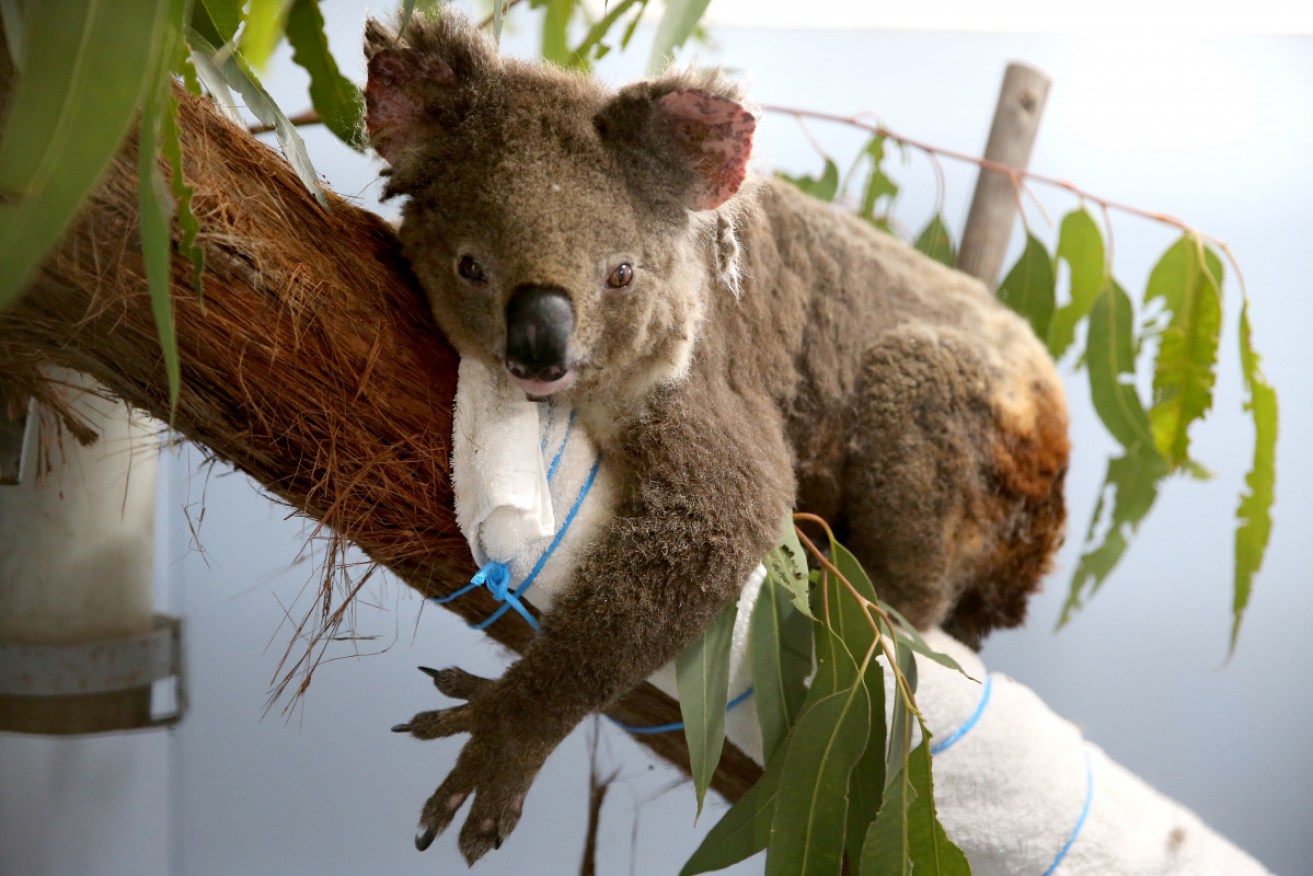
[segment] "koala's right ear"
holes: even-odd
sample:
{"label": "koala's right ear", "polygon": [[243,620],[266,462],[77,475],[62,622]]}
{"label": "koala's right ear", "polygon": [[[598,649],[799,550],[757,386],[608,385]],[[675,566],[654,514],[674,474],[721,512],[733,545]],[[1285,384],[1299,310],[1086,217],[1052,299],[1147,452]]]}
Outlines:
{"label": "koala's right ear", "polygon": [[500,66],[495,47],[481,32],[460,16],[445,10],[440,18],[430,19],[417,14],[408,22],[403,39],[373,18],[366,23],[364,50],[368,63],[368,81],[365,89],[366,125],[371,144],[393,167],[412,146],[454,125],[467,110],[470,89]]}

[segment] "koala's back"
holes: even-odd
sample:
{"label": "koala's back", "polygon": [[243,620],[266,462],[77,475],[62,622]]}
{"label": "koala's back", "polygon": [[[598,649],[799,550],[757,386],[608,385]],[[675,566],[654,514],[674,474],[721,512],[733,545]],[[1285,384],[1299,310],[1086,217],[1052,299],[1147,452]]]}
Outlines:
{"label": "koala's back", "polygon": [[799,506],[829,518],[874,576],[880,592],[920,626],[944,622],[958,635],[974,643],[994,627],[1016,625],[1062,539],[1065,512],[1062,493],[1069,448],[1063,389],[1048,355],[1027,324],[997,301],[978,281],[934,262],[901,242],[780,183],[767,183],[743,227],[746,276],[742,301],[717,307],[714,320],[730,349],[755,352],[734,369],[760,382],[777,399],[795,455]]}

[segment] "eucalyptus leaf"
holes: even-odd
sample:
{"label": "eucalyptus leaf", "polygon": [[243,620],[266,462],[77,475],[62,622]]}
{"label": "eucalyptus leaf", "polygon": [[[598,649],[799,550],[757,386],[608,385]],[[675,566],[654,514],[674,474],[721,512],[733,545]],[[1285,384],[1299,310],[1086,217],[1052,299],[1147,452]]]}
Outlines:
{"label": "eucalyptus leaf", "polygon": [[934,802],[930,737],[922,724],[922,742],[910,753],[906,775],[889,791],[888,816],[893,822],[887,831],[881,829],[881,822],[887,815],[883,811],[868,833],[859,871],[863,876],[882,876],[886,873],[914,873],[918,876],[969,876],[970,868],[965,855],[947,836],[938,818]]}
{"label": "eucalyptus leaf", "polygon": [[195,0],[192,9],[192,19],[190,26],[199,32],[215,46],[222,47],[232,42],[245,19],[243,8],[245,0]]}
{"label": "eucalyptus leaf", "polygon": [[918,236],[915,242],[915,248],[939,263],[951,268],[955,266],[956,260],[956,254],[951,235],[940,214],[936,214]]}
{"label": "eucalyptus leaf", "polygon": [[849,779],[849,801],[845,842],[845,849],[850,865],[860,861],[864,842],[870,825],[881,808],[886,780],[886,750],[888,735],[886,723],[886,695],[882,662],[872,659],[868,664],[862,679],[870,699],[871,726],[865,748]]}
{"label": "eucalyptus leaf", "polygon": [[20,70],[24,69],[24,31],[25,5],[24,0],[0,0],[0,19],[3,23],[6,45],[10,60],[16,69]]}
{"label": "eucalyptus leaf", "polygon": [[[903,693],[895,685],[895,696],[889,724],[889,739],[886,760],[886,798],[892,784],[905,774],[912,736],[912,709]],[[905,680],[908,689],[914,696],[917,685],[917,672],[915,659],[911,649],[904,640],[895,640],[895,662],[898,674]]]}
{"label": "eucalyptus leaf", "polygon": [[832,202],[837,194],[839,187],[839,172],[836,163],[830,158],[826,156],[824,167],[820,177],[813,177],[805,175],[793,176],[782,173],[776,174],[782,179],[790,183],[803,192],[822,201]]}
{"label": "eucalyptus leaf", "polygon": [[694,33],[698,23],[711,0],[668,0],[665,6],[665,10],[658,24],[648,62],[648,74],[660,73],[667,67],[672,59],[674,51],[685,43]]}
{"label": "eucalyptus leaf", "polygon": [[241,47],[245,63],[258,70],[265,68],[274,49],[283,36],[286,19],[292,0],[248,0],[248,10],[246,20],[246,25],[241,34]]}
{"label": "eucalyptus leaf", "polygon": [[158,47],[152,38],[155,22],[166,17],[169,0],[121,0],[111,3],[88,0],[62,0],[28,4],[23,22],[23,68],[15,80],[0,146],[0,308],[18,296],[51,248],[56,245],[120,145],[136,114],[143,91],[154,87],[153,73],[158,69]]}
{"label": "eucalyptus leaf", "polygon": [[702,809],[705,794],[722,752],[725,735],[725,712],[728,700],[729,665],[733,630],[737,613],[737,601],[731,601],[719,613],[700,638],[679,653],[676,661],[677,683],[686,739],[689,747],[690,771],[695,785],[699,815]]}
{"label": "eucalyptus leaf", "polygon": [[1169,248],[1152,270],[1146,292],[1146,302],[1160,301],[1170,318],[1161,335],[1154,366],[1153,385],[1154,402],[1149,411],[1150,427],[1159,452],[1173,468],[1189,463],[1189,427],[1208,413],[1212,406],[1222,314],[1221,301],[1222,265],[1217,256],[1197,239],[1186,234]]}
{"label": "eucalyptus leaf", "polygon": [[590,28],[580,43],[571,53],[565,64],[568,68],[586,71],[591,69],[591,61],[595,52],[612,28],[625,12],[638,3],[645,3],[647,0],[620,0],[620,2],[608,6],[608,12]]}
{"label": "eucalyptus leaf", "polygon": [[769,574],[763,583],[754,607],[749,632],[749,655],[751,663],[755,704],[763,740],[763,751],[768,764],[798,717],[806,694],[806,678],[812,667],[812,621],[791,603],[789,590]]}
{"label": "eucalyptus leaf", "polygon": [[[863,190],[858,216],[876,224],[886,216],[899,191],[899,187],[883,170],[886,140],[883,135],[875,135],[861,153],[869,158],[872,165]],[[877,204],[881,199],[885,199],[882,214],[877,216]]]}
{"label": "eucalyptus leaf", "polygon": [[788,593],[795,609],[808,617],[813,617],[809,600],[810,581],[805,552],[797,535],[790,515],[785,521],[778,544],[768,552],[764,564],[769,578]]}
{"label": "eucalyptus leaf", "polygon": [[570,52],[568,42],[568,26],[576,4],[576,0],[546,0],[542,28],[542,36],[540,47],[542,58],[547,62],[567,66],[570,60]]}
{"label": "eucalyptus leaf", "polygon": [[186,181],[183,168],[181,134],[177,118],[179,108],[176,96],[170,88],[168,92],[169,105],[161,120],[160,151],[171,167],[170,185],[175,204],[175,216],[181,233],[176,245],[178,252],[192,263],[192,286],[198,296],[203,297],[204,250],[195,243],[200,230],[199,223],[191,207],[191,201],[194,190]]}
{"label": "eucalyptus leaf", "polygon": [[509,0],[492,0],[492,24],[494,39],[499,43],[504,24],[505,15],[509,4]]}
{"label": "eucalyptus leaf", "polygon": [[[1110,460],[1107,473],[1086,545],[1072,579],[1068,596],[1060,617],[1059,626],[1065,625],[1087,596],[1097,591],[1125,552],[1130,538],[1156,501],[1160,482],[1169,472],[1167,464],[1150,445],[1140,445],[1120,457]],[[1097,546],[1091,547],[1097,539],[1097,530],[1101,527],[1105,533]]]}
{"label": "eucalyptus leaf", "polygon": [[766,849],[768,845],[784,763],[783,756],[767,763],[761,778],[745,792],[711,829],[680,872],[680,876],[690,876],[726,868]]}
{"label": "eucalyptus leaf", "polygon": [[[161,169],[159,160],[161,138],[165,133],[166,117],[172,118],[176,112],[168,69],[180,36],[185,8],[185,0],[168,0],[167,11],[155,19],[150,37],[155,48],[149,85],[143,101],[137,148],[139,225],[143,260],[169,391],[171,420],[177,404],[181,381],[180,365],[173,311],[171,275],[172,236],[171,227],[175,206],[172,188]],[[176,119],[171,126],[172,141],[176,144]]]}
{"label": "eucalyptus leaf", "polygon": [[912,876],[912,865],[910,847],[910,806],[915,794],[906,771],[901,770],[885,789],[882,807],[873,823],[867,828],[857,871],[861,876]]}
{"label": "eucalyptus leaf", "polygon": [[1253,346],[1248,304],[1246,300],[1240,316],[1240,352],[1242,375],[1246,392],[1245,409],[1251,414],[1255,429],[1255,446],[1250,469],[1245,478],[1247,493],[1242,494],[1236,514],[1238,521],[1235,537],[1235,565],[1232,631],[1229,648],[1234,651],[1243,617],[1251,595],[1253,580],[1263,563],[1271,534],[1276,475],[1275,467],[1278,430],[1278,406],[1276,393],[1262,373],[1260,358]]}
{"label": "eucalyptus leaf", "polygon": [[326,127],[342,141],[358,151],[364,149],[363,97],[358,87],[341,73],[330,51],[324,28],[325,23],[317,0],[293,0],[286,16],[286,37],[293,51],[292,60],[307,72],[310,78],[309,92],[313,106]]}
{"label": "eucalyptus leaf", "polygon": [[197,31],[189,30],[187,37],[193,49],[193,59],[204,54],[206,63],[220,73],[225,81],[242,95],[248,108],[259,120],[272,127],[292,168],[321,206],[328,208],[328,202],[299,133],[252,73],[235,54],[227,53],[220,55],[216,48]]}
{"label": "eucalyptus leaf", "polygon": [[849,776],[865,749],[871,719],[869,701],[864,684],[857,678],[851,688],[818,701],[800,717],[794,740],[786,752],[767,855],[766,871],[767,876],[841,874],[847,816]]}
{"label": "eucalyptus leaf", "polygon": [[1133,305],[1124,290],[1112,279],[1096,297],[1089,315],[1089,331],[1086,359],[1093,405],[1101,420],[1113,436],[1129,451],[1156,447],[1150,428],[1149,420],[1134,383],[1135,368],[1133,326]]}
{"label": "eucalyptus leaf", "polygon": [[1032,233],[1028,232],[1026,245],[1022,254],[1003,280],[998,289],[998,297],[1004,304],[1027,320],[1038,338],[1043,339],[1048,338],[1055,306],[1055,280],[1052,260],[1044,245]]}
{"label": "eucalyptus leaf", "polygon": [[1070,294],[1071,300],[1054,312],[1049,329],[1048,340],[1050,352],[1055,359],[1060,358],[1073,343],[1076,325],[1087,315],[1106,286],[1107,270],[1104,243],[1096,222],[1086,209],[1082,208],[1065,215],[1060,226],[1057,254],[1058,260],[1066,262],[1069,268]]}

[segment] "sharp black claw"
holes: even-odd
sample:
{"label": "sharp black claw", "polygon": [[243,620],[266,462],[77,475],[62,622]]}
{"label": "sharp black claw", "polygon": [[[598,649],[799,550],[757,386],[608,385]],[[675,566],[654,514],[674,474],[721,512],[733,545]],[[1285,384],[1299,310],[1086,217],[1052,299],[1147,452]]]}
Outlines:
{"label": "sharp black claw", "polygon": [[419,666],[418,669],[425,674],[436,680],[439,676],[441,671],[430,667],[423,666]]}
{"label": "sharp black claw", "polygon": [[503,839],[500,835],[494,839],[493,844],[494,850],[500,849],[503,843]]}
{"label": "sharp black claw", "polygon": [[422,852],[428,849],[436,837],[436,830],[429,828],[421,832],[416,834],[414,841],[417,850]]}
{"label": "sharp black claw", "polygon": [[408,723],[402,723],[394,725],[390,728],[393,733],[405,733],[410,732],[412,726]]}

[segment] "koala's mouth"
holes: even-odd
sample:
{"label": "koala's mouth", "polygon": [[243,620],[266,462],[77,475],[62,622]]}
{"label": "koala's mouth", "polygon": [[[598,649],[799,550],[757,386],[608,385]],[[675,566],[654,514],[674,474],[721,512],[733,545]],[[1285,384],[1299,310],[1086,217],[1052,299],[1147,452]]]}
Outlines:
{"label": "koala's mouth", "polygon": [[512,380],[531,400],[538,401],[544,400],[556,393],[567,389],[575,383],[577,376],[577,370],[570,369],[560,376],[547,380],[518,376],[512,370],[510,374]]}

